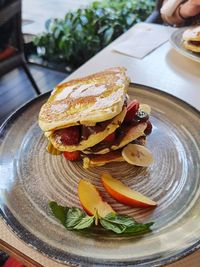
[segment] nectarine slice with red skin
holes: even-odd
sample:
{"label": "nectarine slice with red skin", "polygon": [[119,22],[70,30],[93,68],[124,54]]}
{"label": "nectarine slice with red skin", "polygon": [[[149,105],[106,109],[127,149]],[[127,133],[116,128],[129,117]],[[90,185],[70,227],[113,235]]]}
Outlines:
{"label": "nectarine slice with red skin", "polygon": [[104,173],[101,178],[102,180],[103,185],[106,190],[113,198],[122,203],[129,206],[145,208],[156,207],[157,203],[154,201],[138,192],[131,189],[123,183],[120,181],[114,178],[109,174],[108,173]]}
{"label": "nectarine slice with red skin", "polygon": [[103,201],[96,187],[89,182],[82,179],[83,180],[80,180],[78,187],[78,194],[80,201],[81,204],[86,213],[90,215],[94,215],[97,212],[100,217],[104,217],[108,214],[112,212],[112,213],[116,213],[115,212],[112,208],[107,202]]}

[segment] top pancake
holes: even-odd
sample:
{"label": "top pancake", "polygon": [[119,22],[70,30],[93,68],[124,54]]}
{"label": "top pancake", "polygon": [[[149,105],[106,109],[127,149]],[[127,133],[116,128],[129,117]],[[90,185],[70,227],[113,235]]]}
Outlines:
{"label": "top pancake", "polygon": [[122,110],[126,96],[127,88],[128,90],[129,80],[125,73],[125,68],[113,68],[82,78],[73,80],[60,84],[55,88],[47,102],[42,107],[39,114],[39,125],[43,131],[49,131],[81,124],[88,125],[94,125],[99,122],[111,119],[120,113]]}
{"label": "top pancake", "polygon": [[191,28],[186,30],[185,32],[184,30],[183,36],[183,40],[186,41],[200,41],[200,26],[198,26]]}

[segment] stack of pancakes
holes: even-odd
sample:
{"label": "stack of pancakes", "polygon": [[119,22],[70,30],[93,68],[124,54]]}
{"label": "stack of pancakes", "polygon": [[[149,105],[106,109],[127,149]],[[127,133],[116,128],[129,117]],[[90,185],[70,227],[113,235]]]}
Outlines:
{"label": "stack of pancakes", "polygon": [[39,125],[54,148],[65,153],[74,159],[72,154],[78,151],[80,152],[80,156],[83,160],[85,168],[92,166],[100,166],[112,161],[124,161],[120,150],[129,143],[133,141],[144,145],[145,140],[145,131],[148,125],[148,118],[142,121],[138,115],[136,120],[127,122],[126,118],[127,114],[127,107],[128,97],[127,92],[129,85],[129,79],[126,75],[125,68],[113,68],[82,78],[66,82],[59,85],[54,89],[48,100],[42,107],[39,114]]}
{"label": "stack of pancakes", "polygon": [[196,27],[191,28],[184,31],[183,36],[183,44],[185,48],[193,52],[200,53],[200,26],[196,26]]}

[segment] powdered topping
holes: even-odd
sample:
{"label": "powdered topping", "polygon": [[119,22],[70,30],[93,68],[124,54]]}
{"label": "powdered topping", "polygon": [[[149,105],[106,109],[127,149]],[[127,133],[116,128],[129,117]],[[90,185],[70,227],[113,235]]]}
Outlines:
{"label": "powdered topping", "polygon": [[124,84],[124,80],[123,76],[119,73],[117,74],[116,75],[117,79],[118,78],[116,82],[116,85],[120,86]]}
{"label": "powdered topping", "polygon": [[101,85],[97,86],[93,84],[83,84],[77,87],[77,85],[75,86],[70,86],[63,89],[62,92],[58,93],[55,98],[56,101],[61,100],[68,98],[77,98],[91,96],[97,96],[103,93],[107,88],[105,85]]}
{"label": "powdered topping", "polygon": [[[87,113],[95,110],[99,110],[109,107],[111,104],[113,107],[113,104],[119,101],[121,93],[122,93],[122,90],[120,89],[116,91],[106,97],[102,98],[101,97],[97,97],[96,100],[95,104],[88,109],[84,111]],[[83,111],[82,113],[84,113]]]}
{"label": "powdered topping", "polygon": [[93,84],[91,85],[92,84],[88,84],[86,85],[82,85],[78,88],[72,93],[71,93],[70,97],[73,98],[77,98],[91,96],[97,96],[101,94],[106,90],[106,86],[105,85],[101,85],[97,86]]}
{"label": "powdered topping", "polygon": [[61,100],[65,99],[73,92],[74,88],[76,88],[77,85],[72,85],[74,86],[69,86],[65,88],[59,93],[56,95],[55,100],[58,101],[56,100]]}
{"label": "powdered topping", "polygon": [[55,104],[51,106],[51,111],[54,113],[61,113],[65,111],[68,107],[69,106],[65,103],[63,104],[57,103],[59,104]]}

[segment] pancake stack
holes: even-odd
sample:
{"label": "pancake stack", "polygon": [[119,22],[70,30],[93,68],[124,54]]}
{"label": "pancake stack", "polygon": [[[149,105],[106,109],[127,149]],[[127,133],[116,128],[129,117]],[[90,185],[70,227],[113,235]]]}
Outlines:
{"label": "pancake stack", "polygon": [[185,48],[193,52],[200,53],[200,26],[198,26],[186,30],[183,34],[183,44]]}
{"label": "pancake stack", "polygon": [[44,132],[49,141],[49,145],[58,151],[63,152],[64,156],[69,160],[83,160],[84,167],[101,166],[109,162],[116,161],[124,161],[122,154],[123,147],[130,143],[136,143],[144,145],[146,135],[150,133],[152,128],[148,115],[150,107],[146,105],[140,105],[136,99],[128,104],[128,97],[127,93],[129,85],[129,79],[126,75],[124,68],[113,68],[82,78],[69,81],[61,84],[56,87],[47,101],[42,107],[39,114],[39,126]]}

